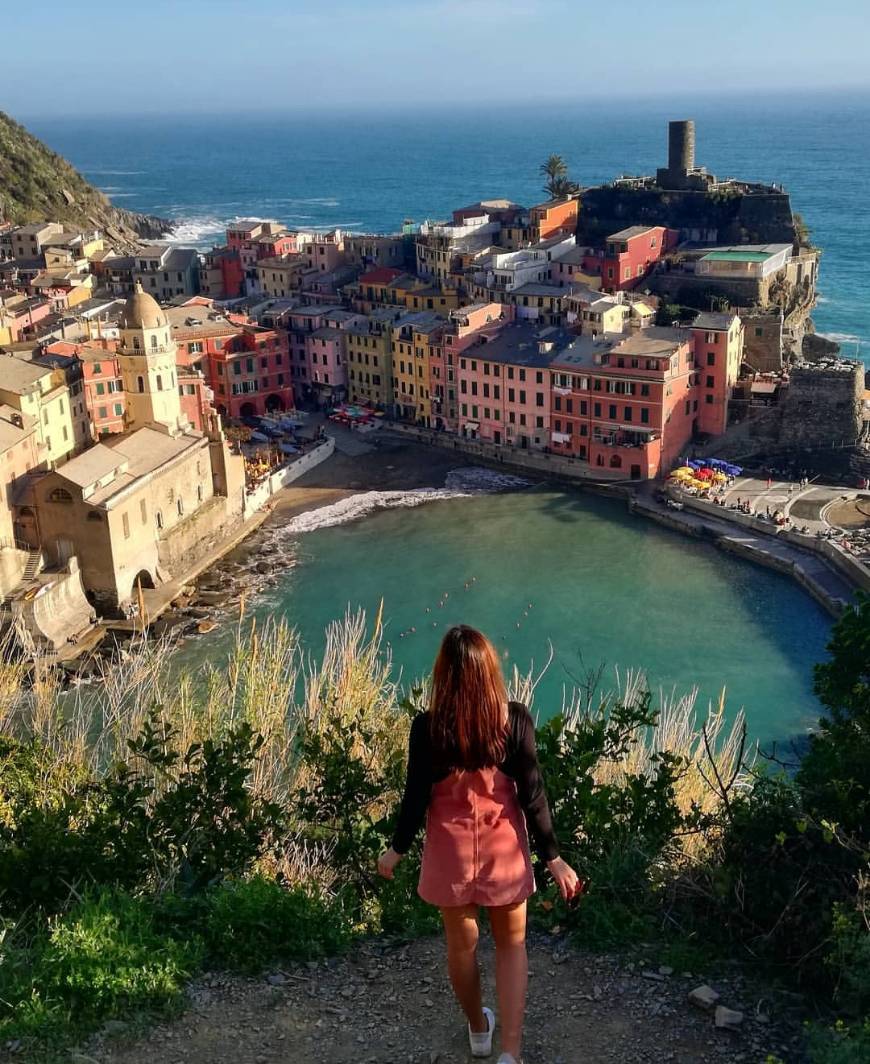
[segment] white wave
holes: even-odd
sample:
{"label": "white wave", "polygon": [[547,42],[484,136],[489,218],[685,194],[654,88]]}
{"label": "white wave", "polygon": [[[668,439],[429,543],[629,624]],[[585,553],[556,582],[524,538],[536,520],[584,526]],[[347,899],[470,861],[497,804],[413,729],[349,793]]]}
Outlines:
{"label": "white wave", "polygon": [[842,345],[847,344],[861,344],[867,342],[865,338],[850,333],[836,332],[832,332],[818,333],[824,338],[836,342]]}
{"label": "white wave", "polygon": [[80,167],[80,171],[89,174],[113,176],[134,176],[143,174],[143,171],[135,171],[115,169],[94,168]]}
{"label": "white wave", "polygon": [[318,509],[297,515],[285,527],[286,531],[292,533],[310,532],[343,524],[359,519],[379,510],[398,508],[410,508],[434,501],[461,497],[473,493],[431,488],[403,491],[374,491],[357,494]]}
{"label": "white wave", "polygon": [[529,486],[529,482],[521,478],[478,467],[467,467],[448,472],[444,488],[425,488],[406,490],[374,491],[359,493],[318,509],[300,514],[290,520],[282,531],[299,534],[341,525],[369,515],[379,510],[399,508],[413,508],[429,502],[518,490]]}
{"label": "white wave", "polygon": [[172,231],[165,239],[170,243],[191,244],[198,244],[208,242],[207,238],[221,234],[225,231],[226,221],[213,216],[195,216],[174,221]]}

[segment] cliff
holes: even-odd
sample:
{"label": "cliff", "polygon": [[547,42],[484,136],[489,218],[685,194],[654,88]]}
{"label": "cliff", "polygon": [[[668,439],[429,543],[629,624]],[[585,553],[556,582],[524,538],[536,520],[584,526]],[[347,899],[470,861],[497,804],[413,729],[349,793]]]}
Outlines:
{"label": "cliff", "polygon": [[69,162],[51,150],[22,126],[0,110],[0,219],[18,224],[47,220],[59,222],[69,227],[97,228],[103,231],[118,245],[130,245],[142,239],[156,239],[170,231],[172,225],[168,220],[115,208],[106,196],[88,182]]}
{"label": "cliff", "polygon": [[737,186],[732,190],[679,190],[663,189],[651,184],[641,186],[614,184],[584,189],[578,228],[578,239],[585,243],[600,243],[609,235],[632,224],[660,225],[679,230],[683,240],[705,243],[731,244],[750,243],[796,243],[796,229],[788,193],[763,186]]}

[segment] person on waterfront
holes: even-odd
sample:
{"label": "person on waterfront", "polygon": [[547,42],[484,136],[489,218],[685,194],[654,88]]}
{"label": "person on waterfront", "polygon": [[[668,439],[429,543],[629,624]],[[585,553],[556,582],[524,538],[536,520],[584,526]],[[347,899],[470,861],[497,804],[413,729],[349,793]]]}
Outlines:
{"label": "person on waterfront", "polygon": [[378,859],[378,873],[389,879],[426,819],[426,833],[418,891],[423,900],[440,908],[446,939],[448,972],[457,999],[467,1019],[471,1056],[490,1056],[496,1016],[482,1004],[477,952],[479,907],[486,907],[496,949],[496,982],[501,1028],[501,1064],[519,1064],[527,989],[526,918],[527,899],[535,890],[528,835],[567,901],[579,895],[583,886],[574,870],[560,857],[536,752],[534,723],[526,707],[508,699],[497,651],[482,633],[466,625],[454,626],[445,634],[433,669],[430,708],[412,721],[406,783],[391,847]]}

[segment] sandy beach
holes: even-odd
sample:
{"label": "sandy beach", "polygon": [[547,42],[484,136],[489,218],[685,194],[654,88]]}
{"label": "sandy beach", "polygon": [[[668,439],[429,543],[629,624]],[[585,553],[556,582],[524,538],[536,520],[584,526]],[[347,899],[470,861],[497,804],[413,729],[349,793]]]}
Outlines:
{"label": "sandy beach", "polygon": [[372,441],[373,449],[363,454],[349,455],[338,451],[326,461],[274,496],[271,515],[264,524],[264,529],[274,529],[286,524],[292,517],[330,504],[355,494],[370,491],[405,490],[428,487],[441,488],[448,473],[454,469],[481,465],[480,460],[457,451],[447,452],[384,433]]}

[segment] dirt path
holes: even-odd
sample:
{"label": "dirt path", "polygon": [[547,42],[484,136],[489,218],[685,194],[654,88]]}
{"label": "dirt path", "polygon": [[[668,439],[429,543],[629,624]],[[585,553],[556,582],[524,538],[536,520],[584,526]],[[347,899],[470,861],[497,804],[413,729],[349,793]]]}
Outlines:
{"label": "dirt path", "polygon": [[[141,1040],[126,1044],[122,1025],[112,1024],[112,1033],[96,1039],[73,1058],[84,1064],[278,1064],[382,1064],[459,1064],[470,1060],[463,1023],[446,983],[441,941],[427,939],[400,946],[370,944],[343,958],[276,970],[263,978],[247,980],[219,975],[207,976],[190,987],[190,1007],[177,1021],[155,1028]],[[711,1016],[688,1004],[687,993],[704,980],[679,972],[661,972],[652,951],[639,950],[628,961],[577,952],[540,935],[530,942],[530,991],[525,1064],[639,1064],[657,1062],[743,1062],[759,1064],[772,1052],[789,1064],[801,1061],[799,1022],[784,1019],[784,1004],[762,999],[737,975],[706,980],[722,993],[722,1003],[745,1013],[739,1030],[716,1030]],[[482,942],[486,1001],[494,1003],[491,947]]]}

